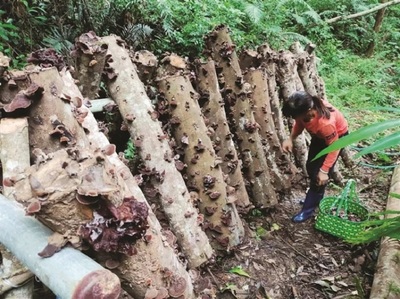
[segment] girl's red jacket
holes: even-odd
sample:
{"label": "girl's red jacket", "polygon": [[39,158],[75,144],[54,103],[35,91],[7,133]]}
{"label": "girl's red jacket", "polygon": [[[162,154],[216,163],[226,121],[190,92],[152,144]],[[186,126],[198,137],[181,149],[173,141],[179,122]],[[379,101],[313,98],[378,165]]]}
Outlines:
{"label": "girl's red jacket", "polygon": [[[324,140],[327,146],[331,144],[348,131],[348,124],[342,113],[328,102],[324,100],[324,104],[328,107],[332,107],[334,111],[331,111],[329,119],[321,117],[322,116],[318,115],[309,122],[305,122],[300,119],[296,119],[292,132],[293,136],[298,136],[305,129],[314,137]],[[332,152],[327,155],[321,168],[323,171],[328,172],[336,160],[339,154],[339,150]]]}

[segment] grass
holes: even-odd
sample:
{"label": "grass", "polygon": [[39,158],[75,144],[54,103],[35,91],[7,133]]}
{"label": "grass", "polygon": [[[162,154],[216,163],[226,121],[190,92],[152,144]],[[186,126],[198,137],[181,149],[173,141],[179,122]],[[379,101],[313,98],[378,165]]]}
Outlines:
{"label": "grass", "polygon": [[365,58],[348,53],[343,52],[339,52],[335,63],[328,65],[322,63],[320,66],[320,75],[324,80],[329,101],[343,112],[349,122],[350,131],[353,131],[363,126],[395,117],[399,117],[390,112],[382,111],[373,111],[369,108],[380,106],[395,107],[400,104],[400,87],[399,83],[400,71],[400,63],[388,62],[381,57]]}

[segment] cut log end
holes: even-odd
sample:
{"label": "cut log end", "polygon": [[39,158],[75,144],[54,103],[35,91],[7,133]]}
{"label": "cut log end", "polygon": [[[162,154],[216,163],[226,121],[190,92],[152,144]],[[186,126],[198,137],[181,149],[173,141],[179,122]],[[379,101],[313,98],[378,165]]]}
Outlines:
{"label": "cut log end", "polygon": [[107,270],[98,270],[88,274],[81,280],[76,288],[72,298],[75,299],[116,299],[120,296],[121,288],[120,282],[117,276],[111,272]]}

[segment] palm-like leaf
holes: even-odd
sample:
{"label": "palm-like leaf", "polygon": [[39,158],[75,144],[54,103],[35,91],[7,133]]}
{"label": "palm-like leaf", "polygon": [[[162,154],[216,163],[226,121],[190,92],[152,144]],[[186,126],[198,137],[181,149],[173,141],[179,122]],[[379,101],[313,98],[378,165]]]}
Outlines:
{"label": "palm-like leaf", "polygon": [[369,146],[365,148],[354,156],[356,158],[360,157],[360,156],[368,154],[374,152],[386,149],[397,145],[400,144],[400,132],[396,132],[392,134],[382,138],[376,141],[376,142]]}

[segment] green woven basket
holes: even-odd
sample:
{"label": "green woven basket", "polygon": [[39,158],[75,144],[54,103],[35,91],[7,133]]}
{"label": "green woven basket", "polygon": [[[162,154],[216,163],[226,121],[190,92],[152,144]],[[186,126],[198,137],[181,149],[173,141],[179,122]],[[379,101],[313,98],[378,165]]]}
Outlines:
{"label": "green woven basket", "polygon": [[[315,227],[320,230],[340,238],[346,239],[357,235],[364,230],[363,222],[368,219],[368,211],[360,202],[355,189],[355,181],[351,179],[347,183],[342,193],[336,197],[332,196],[323,198],[320,203],[319,208],[319,212],[317,216]],[[360,221],[353,221],[349,220],[349,216],[356,216]]]}

